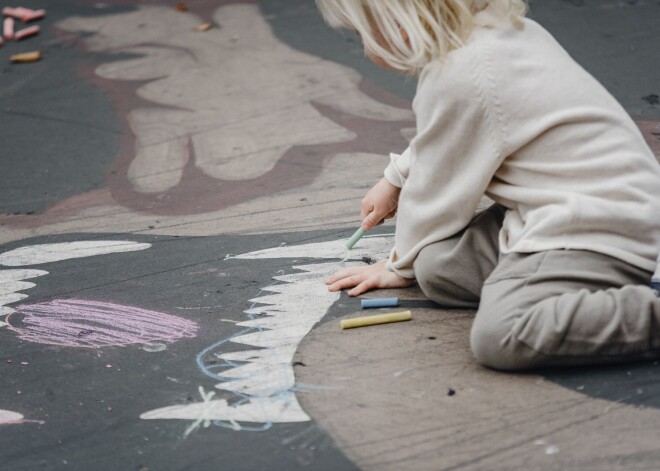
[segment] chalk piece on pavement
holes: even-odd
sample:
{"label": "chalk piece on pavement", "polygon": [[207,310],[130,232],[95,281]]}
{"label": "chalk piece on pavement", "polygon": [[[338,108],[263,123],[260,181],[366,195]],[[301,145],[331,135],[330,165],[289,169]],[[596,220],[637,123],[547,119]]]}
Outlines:
{"label": "chalk piece on pavement", "polygon": [[11,7],[4,7],[2,10],[2,14],[7,17],[10,17],[21,21],[25,23],[36,20],[44,18],[47,12],[43,9],[36,10],[20,7],[13,8]]}
{"label": "chalk piece on pavement", "polygon": [[46,12],[43,8],[38,10],[32,10],[28,13],[26,13],[20,18],[23,23],[26,23],[37,20],[42,19],[46,16]]}
{"label": "chalk piece on pavement", "polygon": [[35,11],[34,10],[18,6],[20,7],[10,8],[8,9],[14,13],[7,16],[12,16],[16,15],[15,17],[18,19],[23,16],[31,14]]}
{"label": "chalk piece on pavement", "polygon": [[8,7],[4,7],[2,10],[2,14],[6,17],[10,17],[16,19],[20,19],[21,17],[21,11],[20,7],[18,8]]}
{"label": "chalk piece on pavement", "polygon": [[401,312],[370,316],[348,319],[344,319],[339,322],[342,329],[347,329],[380,324],[391,323],[411,320],[412,318],[410,310]]}
{"label": "chalk piece on pavement", "polygon": [[203,32],[207,31],[213,27],[213,23],[209,23],[211,22],[207,23],[204,23],[200,24],[195,27],[195,31],[202,32]]}
{"label": "chalk piece on pavement", "polygon": [[5,18],[3,24],[3,33],[4,39],[8,41],[13,39],[14,37],[14,19],[10,17],[9,18]]}
{"label": "chalk piece on pavement", "polygon": [[346,249],[351,250],[361,237],[364,235],[365,231],[361,228],[359,228],[351,237],[346,244]]}
{"label": "chalk piece on pavement", "polygon": [[40,28],[38,25],[34,25],[23,29],[16,32],[14,36],[17,41],[37,34],[40,32]]}
{"label": "chalk piece on pavement", "polygon": [[33,62],[38,61],[41,57],[41,51],[33,51],[31,52],[23,53],[10,56],[10,61],[16,63],[20,63]]}
{"label": "chalk piece on pavement", "polygon": [[387,298],[377,298],[361,299],[361,305],[363,309],[372,308],[393,307],[398,306],[399,302],[397,297],[391,297]]}

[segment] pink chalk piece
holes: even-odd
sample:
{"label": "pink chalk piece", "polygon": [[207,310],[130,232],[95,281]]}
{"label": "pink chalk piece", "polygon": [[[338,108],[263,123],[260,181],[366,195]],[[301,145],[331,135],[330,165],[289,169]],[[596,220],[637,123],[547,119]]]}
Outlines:
{"label": "pink chalk piece", "polygon": [[20,7],[15,7],[13,8],[13,12],[18,15],[21,16],[32,13],[34,10],[18,6]]}
{"label": "pink chalk piece", "polygon": [[40,32],[40,28],[38,25],[34,25],[23,29],[16,32],[14,36],[15,40],[17,40],[18,41],[37,34]]}
{"label": "pink chalk piece", "polygon": [[22,22],[26,23],[37,20],[42,19],[46,16],[46,12],[43,8],[38,10],[32,10],[31,13],[27,14],[24,15],[20,18]]}
{"label": "pink chalk piece", "polygon": [[18,306],[15,312],[8,317],[9,329],[16,332],[21,339],[37,343],[75,347],[96,348],[107,346],[124,346],[132,344],[142,344],[157,341],[166,341],[173,342],[182,338],[191,338],[196,335],[198,328],[196,323],[176,316],[129,306],[87,300],[67,299],[29,305]]}
{"label": "pink chalk piece", "polygon": [[10,17],[18,19],[20,18],[20,15],[17,13],[15,8],[11,7],[3,7],[2,12],[3,16]]}
{"label": "pink chalk piece", "polygon": [[3,33],[4,39],[8,41],[13,39],[14,37],[14,19],[10,17],[9,18],[5,18],[3,24]]}
{"label": "pink chalk piece", "polygon": [[0,46],[4,45],[4,41],[5,42],[2,36],[0,34]]}
{"label": "pink chalk piece", "polygon": [[39,19],[44,18],[46,13],[45,9],[34,10],[22,7],[6,7],[2,9],[3,15],[9,17],[19,20],[25,23]]}

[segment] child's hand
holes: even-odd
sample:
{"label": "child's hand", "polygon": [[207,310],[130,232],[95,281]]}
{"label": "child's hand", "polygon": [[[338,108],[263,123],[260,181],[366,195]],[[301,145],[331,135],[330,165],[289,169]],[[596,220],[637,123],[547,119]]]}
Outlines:
{"label": "child's hand", "polygon": [[386,260],[372,265],[351,267],[340,270],[324,281],[328,286],[329,291],[338,291],[343,289],[354,288],[348,292],[348,296],[357,296],[373,289],[382,288],[404,288],[414,284],[415,280],[400,277],[386,268]]}
{"label": "child's hand", "polygon": [[401,189],[392,185],[387,179],[383,178],[374,185],[363,198],[360,216],[362,220],[361,228],[366,232],[385,220],[394,217],[398,204],[398,200]]}

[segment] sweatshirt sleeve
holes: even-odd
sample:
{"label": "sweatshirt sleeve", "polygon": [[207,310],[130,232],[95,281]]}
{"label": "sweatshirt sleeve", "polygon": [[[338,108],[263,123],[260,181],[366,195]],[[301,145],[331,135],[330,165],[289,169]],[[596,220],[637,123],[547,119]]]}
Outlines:
{"label": "sweatshirt sleeve", "polygon": [[392,153],[390,155],[390,163],[386,168],[384,172],[384,176],[394,187],[402,188],[408,176],[410,167],[410,148],[406,148],[406,150],[400,155]]}
{"label": "sweatshirt sleeve", "polygon": [[405,278],[414,278],[414,260],[425,246],[452,236],[465,228],[474,215],[479,202],[503,159],[504,135],[500,106],[488,76],[489,60],[487,53],[467,45],[449,54],[443,61],[430,64],[423,70],[413,104],[418,131],[409,148],[410,171],[400,196],[395,237],[395,245],[387,265],[388,269]]}

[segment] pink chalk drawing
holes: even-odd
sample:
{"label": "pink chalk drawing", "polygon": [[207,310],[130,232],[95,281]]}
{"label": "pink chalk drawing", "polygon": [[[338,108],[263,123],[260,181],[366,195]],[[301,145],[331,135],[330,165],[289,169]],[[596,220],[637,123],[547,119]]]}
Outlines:
{"label": "pink chalk drawing", "polygon": [[195,322],[164,313],[127,306],[109,303],[76,299],[68,299],[18,306],[15,312],[8,317],[8,328],[16,332],[21,339],[37,343],[75,347],[96,348],[107,346],[124,346],[132,344],[142,344],[157,341],[166,341],[173,342],[182,338],[191,338],[196,335],[198,328]]}

